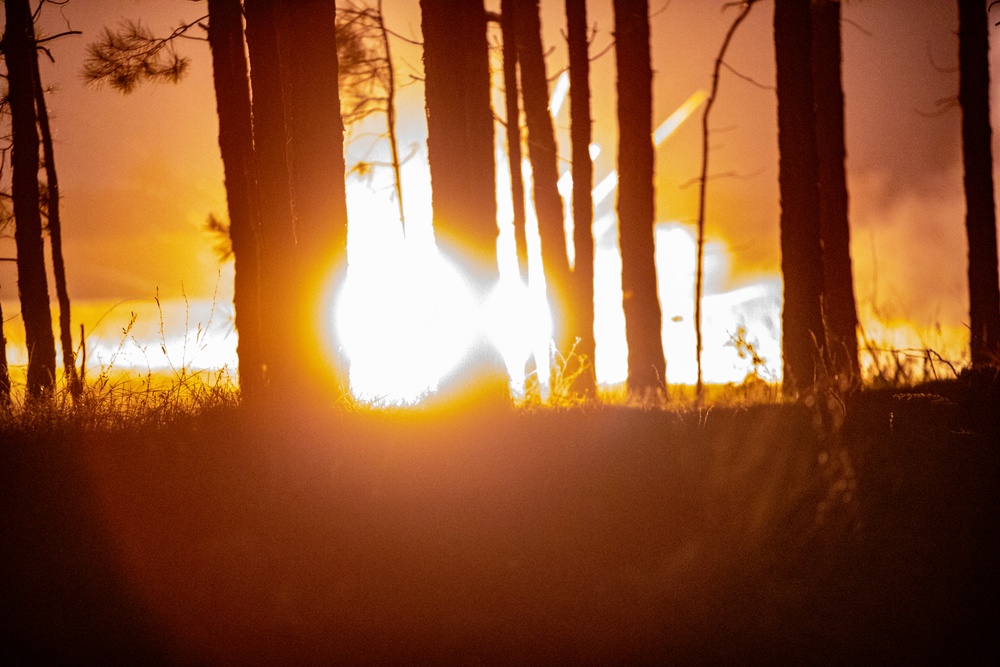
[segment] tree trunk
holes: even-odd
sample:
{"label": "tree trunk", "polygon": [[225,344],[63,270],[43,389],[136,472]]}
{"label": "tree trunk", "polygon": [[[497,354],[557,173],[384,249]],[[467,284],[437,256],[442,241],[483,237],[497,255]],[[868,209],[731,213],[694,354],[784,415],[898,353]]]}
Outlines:
{"label": "tree trunk", "polygon": [[293,286],[288,280],[293,273],[295,239],[292,219],[291,198],[286,150],[285,114],[280,71],[280,58],[273,0],[245,0],[246,36],[251,71],[253,131],[260,214],[259,241],[259,286],[261,317],[261,342],[264,353],[265,383],[278,392],[294,383],[289,333],[294,334],[295,309],[289,296]]}
{"label": "tree trunk", "polygon": [[[514,0],[515,37],[521,74],[521,86],[526,120],[528,153],[532,168],[533,193],[549,302],[553,317],[553,334],[557,352],[567,354],[573,343],[566,318],[570,272],[564,223],[564,205],[558,189],[559,176],[555,135],[549,104],[549,94],[542,42],[538,0]],[[557,370],[554,364],[552,370],[554,380]]]}
{"label": "tree trunk", "polygon": [[569,55],[571,147],[573,187],[572,202],[575,258],[570,285],[570,315],[568,326],[570,334],[578,339],[576,346],[578,376],[573,384],[573,390],[584,396],[593,396],[596,392],[594,317],[594,249],[593,226],[593,165],[589,149],[592,137],[592,121],[590,105],[589,64],[589,47],[587,29],[586,0],[566,0],[567,35]]}
{"label": "tree trunk", "polygon": [[46,175],[48,226],[54,280],[59,308],[59,319],[60,341],[63,354],[63,365],[66,382],[71,394],[75,399],[82,393],[82,385],[76,369],[71,324],[71,305],[68,292],[62,246],[59,183],[55,164],[54,149],[44,89],[42,85],[36,52],[35,56],[32,60],[35,91],[35,101],[44,160],[43,164]]}
{"label": "tree trunk", "polygon": [[781,203],[780,229],[784,294],[782,317],[783,337],[783,386],[789,396],[799,394],[813,386],[822,373],[823,361],[824,331],[821,298],[823,291],[823,265],[819,218],[818,161],[816,142],[816,119],[812,79],[811,17],[810,0],[775,0],[774,24],[778,110],[779,180]]}
{"label": "tree trunk", "polygon": [[224,168],[230,231],[235,267],[234,290],[235,323],[238,336],[239,377],[241,394],[244,399],[256,400],[263,384],[264,356],[259,291],[258,228],[260,224],[254,151],[248,67],[244,47],[242,9],[240,0],[209,0],[209,41],[212,53],[214,84],[219,120],[219,145]]}
{"label": "tree trunk", "polygon": [[296,342],[296,375],[313,383],[315,389],[335,389],[339,379],[347,377],[347,363],[336,358],[337,374],[329,374],[325,341],[330,326],[327,309],[321,302],[333,271],[345,273],[347,258],[347,216],[343,127],[338,84],[338,56],[336,46],[336,12],[334,3],[327,0],[281,0],[278,32],[287,139],[287,150],[296,243],[293,297],[296,310],[293,332]]}
{"label": "tree trunk", "polygon": [[35,102],[34,61],[37,57],[31,11],[28,0],[6,0],[6,24],[3,46],[8,73],[8,93],[12,130],[12,192],[17,258],[18,284],[28,355],[27,390],[29,398],[38,398],[52,389],[55,373],[55,349],[46,273],[40,209],[39,162],[39,140]]}
{"label": "tree trunk", "polygon": [[[466,269],[472,279],[481,304],[498,280],[496,245],[498,232],[496,200],[493,115],[490,103],[490,78],[485,8],[482,0],[421,0],[429,164],[431,176],[433,217],[435,232],[439,242],[457,244]],[[469,393],[470,381],[491,396],[509,398],[507,374],[502,358],[483,333],[475,344],[469,360],[455,375],[442,383],[443,393]]]}
{"label": "tree trunk", "polygon": [[824,273],[823,309],[826,327],[826,341],[833,371],[844,386],[858,383],[860,374],[857,331],[858,321],[851,260],[848,197],[845,167],[846,154],[840,21],[841,13],[841,0],[814,0],[812,5],[813,69],[818,165],[819,211]]}
{"label": "tree trunk", "polygon": [[973,367],[1000,364],[1000,288],[998,284],[998,265],[992,155],[989,94],[988,21],[984,0],[959,0],[960,89],[959,99],[962,110],[962,128],[965,188],[967,208],[966,225],[968,245],[968,272],[970,305],[971,359]]}
{"label": "tree trunk", "polygon": [[506,134],[513,209],[513,221],[516,251],[519,269],[523,278],[527,277],[527,251],[525,222],[525,198],[522,168],[518,68],[514,8],[515,0],[501,0],[501,19],[504,86],[505,90]]}
{"label": "tree trunk", "polygon": [[11,387],[8,366],[6,348],[6,340],[4,332],[4,320],[3,315],[2,302],[0,302],[0,409],[7,407],[10,403],[10,395]]}
{"label": "tree trunk", "polygon": [[442,240],[457,243],[465,255],[471,255],[476,266],[470,268],[485,280],[494,281],[497,273],[496,250],[497,229],[493,119],[490,103],[490,77],[486,31],[486,15],[482,0],[421,0],[428,135],[428,153],[431,175],[433,216],[436,233]]}
{"label": "tree trunk", "polygon": [[628,392],[642,397],[664,391],[666,386],[666,369],[661,337],[661,312],[657,294],[657,281],[654,257],[655,192],[654,185],[654,150],[652,140],[652,75],[647,0],[614,0],[616,45],[619,140],[618,159],[618,204],[620,246],[623,266],[622,281],[628,353]]}

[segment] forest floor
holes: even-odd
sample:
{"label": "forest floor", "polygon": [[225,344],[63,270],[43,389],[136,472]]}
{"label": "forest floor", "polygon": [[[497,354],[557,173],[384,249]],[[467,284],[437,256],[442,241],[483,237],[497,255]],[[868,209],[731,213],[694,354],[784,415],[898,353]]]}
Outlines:
{"label": "forest floor", "polygon": [[659,410],[611,406],[564,409],[509,409],[486,404],[457,410],[317,411],[289,404],[259,413],[226,406],[145,426],[111,426],[64,418],[0,425],[0,513],[3,652],[35,663],[140,664],[789,664],[1000,664],[1000,384],[995,377],[968,376],[911,390],[863,392],[847,401],[844,421],[824,434],[806,406],[778,405]]}

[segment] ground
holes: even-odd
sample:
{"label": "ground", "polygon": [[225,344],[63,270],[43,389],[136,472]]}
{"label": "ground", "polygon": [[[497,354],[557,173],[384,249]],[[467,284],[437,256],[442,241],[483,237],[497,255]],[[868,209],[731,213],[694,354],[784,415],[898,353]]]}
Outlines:
{"label": "ground", "polygon": [[775,405],[657,410],[620,407],[514,410],[491,403],[447,411],[319,411],[292,404],[258,411],[223,407],[161,423],[127,428],[66,418],[0,428],[4,650],[38,663],[299,664],[392,664],[933,663],[1000,664],[998,536],[1000,513],[1000,385],[993,376],[970,376],[908,391],[872,391],[850,398],[833,431],[823,432],[816,411],[804,406]]}

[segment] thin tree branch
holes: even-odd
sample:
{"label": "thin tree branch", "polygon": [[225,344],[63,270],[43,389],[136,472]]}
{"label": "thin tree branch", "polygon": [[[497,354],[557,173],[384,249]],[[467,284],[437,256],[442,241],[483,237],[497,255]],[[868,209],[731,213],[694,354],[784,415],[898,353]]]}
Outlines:
{"label": "thin tree branch", "polygon": [[[746,180],[750,180],[758,176],[764,172],[763,167],[753,172],[747,173],[742,173],[732,170],[710,174],[707,175],[705,180],[709,181],[725,179]],[[677,186],[680,191],[702,182],[701,176],[690,179],[682,183]]]}
{"label": "thin tree branch", "polygon": [[65,36],[74,35],[82,35],[84,32],[77,30],[68,30],[48,36],[36,39],[35,42],[36,46]]}
{"label": "thin tree branch", "polygon": [[926,53],[928,61],[934,70],[940,73],[949,74],[955,73],[959,71],[958,65],[947,67],[941,66],[936,63],[934,59],[929,39],[926,44]]}
{"label": "thin tree branch", "polygon": [[[721,70],[726,52],[736,31],[758,0],[747,0],[741,4],[741,10],[726,33],[714,64],[711,90],[705,104],[702,120],[702,163],[700,180],[697,233],[696,275],[694,301],[695,311],[696,355],[697,369],[696,400],[701,403],[704,393],[702,356],[703,348],[702,313],[702,304],[704,273],[705,219],[709,153],[709,119],[712,108],[717,97]],[[724,8],[733,4],[728,2]]]}
{"label": "thin tree branch", "polygon": [[616,43],[616,39],[612,39],[612,41],[604,48],[589,58],[589,62],[594,62],[609,52],[615,47]]}
{"label": "thin tree branch", "polygon": [[[740,72],[724,61],[720,64],[738,78],[751,84],[763,90],[772,91],[776,90],[775,86],[759,82],[753,78]],[[755,3],[758,0],[754,0]]]}
{"label": "thin tree branch", "polygon": [[938,111],[927,112],[914,108],[915,113],[926,118],[935,118],[943,116],[959,106],[959,100],[957,95],[939,99],[935,101],[935,105],[938,107]]}
{"label": "thin tree branch", "polygon": [[866,36],[871,37],[873,36],[873,33],[856,22],[850,19],[842,18],[841,22],[850,25]]}

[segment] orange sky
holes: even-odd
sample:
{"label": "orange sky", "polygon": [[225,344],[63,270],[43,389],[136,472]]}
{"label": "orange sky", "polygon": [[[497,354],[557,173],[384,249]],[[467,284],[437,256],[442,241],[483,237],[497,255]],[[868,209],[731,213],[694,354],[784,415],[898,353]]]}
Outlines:
{"label": "orange sky", "polygon": [[[162,297],[210,298],[218,285],[221,302],[230,299],[231,280],[214,259],[211,239],[201,230],[207,215],[225,213],[208,44],[187,42],[178,47],[191,58],[191,72],[181,85],[149,85],[128,96],[84,85],[79,75],[86,44],[97,37],[102,26],[123,18],[140,19],[158,34],[205,11],[204,4],[178,0],[73,0],[62,9],[47,7],[42,25],[49,34],[70,27],[85,33],[51,45],[56,64],[43,63],[43,81],[56,89],[49,98],[57,140],[56,152],[63,196],[64,243],[71,296],[80,303],[152,298],[158,287]],[[911,319],[925,326],[959,326],[966,319],[964,212],[960,157],[960,115],[957,108],[936,115],[941,101],[957,95],[957,12],[953,1],[917,0],[902,2],[850,2],[845,5],[844,47],[849,181],[857,293],[863,307],[874,305],[884,316]],[[708,213],[709,236],[729,246],[730,271],[719,288],[732,288],[777,270],[779,261],[776,111],[775,94],[725,73],[713,117],[712,172],[737,174],[710,182]],[[722,0],[652,1],[656,120],[657,124],[699,88],[709,87],[712,59],[735,12],[721,13]],[[660,221],[694,222],[697,187],[681,188],[698,174],[700,137],[696,115],[658,150],[657,207]],[[772,2],[762,2],[740,29],[726,61],[765,86],[773,83]],[[614,167],[614,54],[610,51],[593,65],[595,140],[605,148],[595,168],[598,180]],[[425,149],[421,86],[416,82],[401,92],[401,142]],[[566,63],[561,0],[542,0],[544,29],[553,74]],[[385,12],[390,28],[419,39],[418,0],[385,0]],[[612,25],[610,0],[589,3],[597,50],[609,44]],[[400,80],[419,75],[420,55],[416,48],[395,43]],[[0,263],[0,292],[9,316],[17,310],[14,266]],[[349,163],[362,155],[368,145],[361,138],[350,144]],[[13,255],[13,240],[0,238],[0,257]],[[994,125],[1000,117],[994,104]]]}

